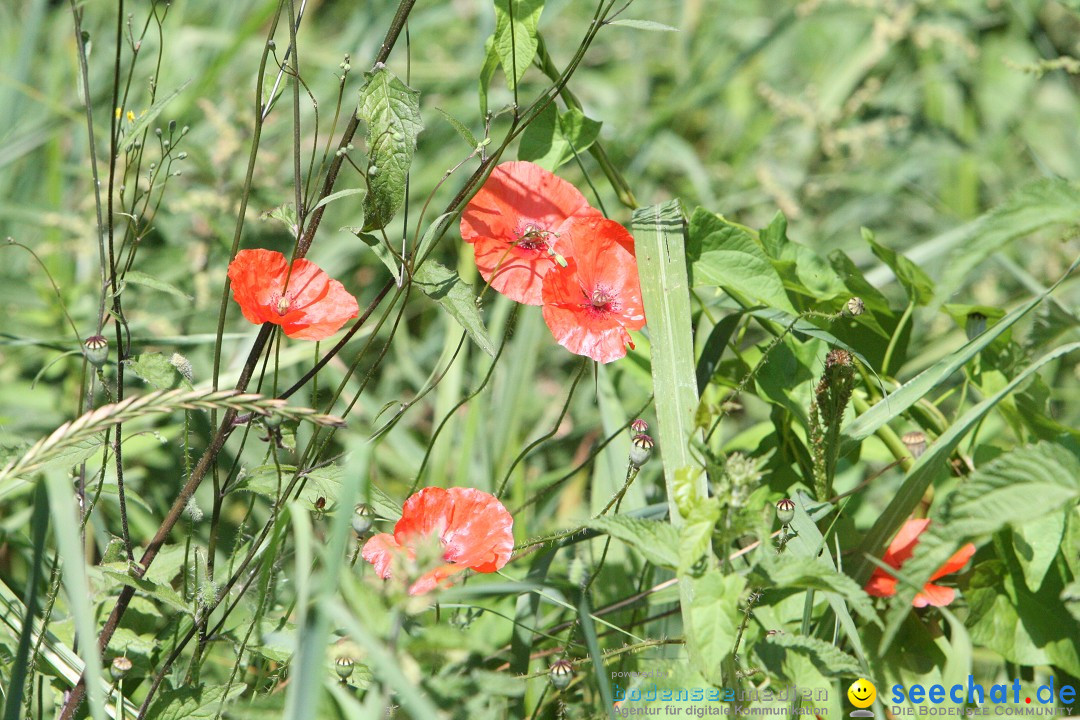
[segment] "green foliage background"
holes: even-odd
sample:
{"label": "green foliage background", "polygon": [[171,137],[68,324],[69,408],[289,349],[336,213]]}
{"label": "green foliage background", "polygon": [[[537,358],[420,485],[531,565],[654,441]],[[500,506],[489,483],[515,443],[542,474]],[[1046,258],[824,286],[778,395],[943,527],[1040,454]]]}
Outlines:
{"label": "green foliage background", "polygon": [[[483,285],[452,221],[396,321],[367,325],[291,404],[347,417],[294,504],[278,516],[267,501],[301,462],[315,425],[286,418],[279,453],[254,430],[223,452],[219,477],[237,476],[220,509],[216,580],[205,581],[212,489],[205,484],[157,562],[104,662],[125,653],[135,665],[127,692],[137,706],[176,639],[264,524],[275,528],[256,560],[257,580],[199,657],[188,650],[168,672],[149,717],[379,716],[391,701],[411,717],[604,717],[613,672],[664,668],[675,687],[829,686],[828,713],[844,713],[840,690],[862,673],[885,685],[979,680],[1080,683],[1080,516],[1077,280],[1065,275],[1080,251],[1080,75],[1076,5],[1053,1],[637,0],[618,17],[672,25],[674,33],[627,23],[603,26],[553,111],[546,111],[505,154],[549,164],[643,240],[651,206],[677,197],[685,210],[688,307],[662,310],[694,332],[670,335],[671,367],[663,367],[650,329],[626,359],[594,370],[552,342],[538,312],[488,294],[474,313]],[[0,239],[0,290],[0,467],[79,412],[86,380],[79,343],[95,331],[101,280],[87,132],[70,7],[30,0],[0,6]],[[120,125],[135,138],[154,82],[159,100],[181,89],[151,121],[184,151],[153,210],[121,295],[133,347],[126,394],[212,385],[218,310],[252,138],[254,82],[275,2],[189,2],[172,2],[163,29],[143,38]],[[507,0],[420,1],[386,66],[418,94],[422,122],[402,209],[381,207],[391,248],[423,234],[461,188],[477,138],[503,138],[515,97],[524,109],[552,85],[542,66],[525,66],[516,87],[489,61],[485,40],[505,54],[510,23]],[[349,567],[357,541],[348,528],[354,502],[371,502],[384,531],[412,487],[463,485],[494,492],[505,481],[517,541],[554,536],[540,551],[445,594],[438,614],[380,594],[369,567]],[[0,685],[10,686],[24,628],[17,611],[33,584],[45,598],[55,549],[64,558],[79,540],[58,531],[78,463],[100,469],[100,442],[76,446],[17,486],[0,484],[0,576],[6,611],[0,634]],[[303,81],[298,112],[305,178],[312,148],[336,143],[397,6],[328,0],[308,3],[297,39]],[[137,420],[125,434],[125,483],[132,539],[146,544],[215,429],[209,414],[195,409]],[[119,494],[110,460],[89,534],[88,594],[58,596],[49,625],[56,659],[33,667],[31,695],[50,717],[64,690],[78,620],[101,626],[127,573],[118,550]],[[288,80],[263,129],[241,246],[290,250],[295,212],[292,86]],[[912,511],[936,521],[908,568],[916,586],[967,538],[980,548],[970,569],[955,579],[963,599],[947,610],[911,612],[912,587],[876,603],[860,590],[882,548]],[[310,256],[368,304],[394,267],[359,193],[331,201]],[[857,392],[836,443],[835,493],[855,492],[837,506],[814,503],[809,408],[830,347],[857,353]],[[590,25],[593,2],[514,0],[516,39],[565,68]],[[106,172],[116,20],[113,3],[87,2],[83,7],[100,171]],[[623,486],[631,437],[623,428],[639,413],[657,426],[660,449],[607,520],[596,517]],[[284,342],[274,352],[260,390],[268,396],[291,386],[332,343]],[[778,558],[764,547],[732,562],[727,556],[775,529],[767,507],[782,496],[800,497],[796,537]],[[256,333],[231,304],[221,347],[220,388],[235,382]],[[545,685],[547,663],[564,655],[575,662],[575,683],[560,695]],[[751,591],[768,587],[747,624],[740,659],[730,654]],[[664,407],[691,368],[697,380],[693,406]],[[912,460],[899,437],[916,428],[930,436],[930,451]],[[358,662],[351,686],[338,683],[333,660],[346,652]],[[751,458],[747,496],[733,481],[732,458]],[[623,611],[589,614],[658,585],[663,588]],[[987,316],[988,333],[968,343],[969,315]],[[868,312],[856,319],[839,315],[850,297],[861,296]],[[346,168],[335,190],[364,188],[360,172]],[[668,289],[657,276],[643,277],[648,302]],[[127,3],[137,35],[150,5]],[[364,169],[368,145],[359,134],[350,155]],[[34,535],[45,520],[44,482],[53,514],[46,537]],[[161,152],[151,130],[142,175]],[[278,59],[290,43],[284,21],[275,38]],[[656,231],[656,242],[685,241],[671,228]]]}

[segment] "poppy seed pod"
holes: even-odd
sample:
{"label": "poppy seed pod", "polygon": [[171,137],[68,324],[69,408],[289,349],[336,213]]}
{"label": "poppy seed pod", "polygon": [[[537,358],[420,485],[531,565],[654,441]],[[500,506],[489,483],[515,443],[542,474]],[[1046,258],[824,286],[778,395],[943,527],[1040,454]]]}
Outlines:
{"label": "poppy seed pod", "polygon": [[914,459],[919,458],[925,451],[927,447],[927,439],[924,433],[920,431],[912,431],[902,435],[902,440]]}
{"label": "poppy seed pod", "polygon": [[647,462],[655,445],[653,438],[647,434],[639,433],[633,437],[629,458],[629,463],[638,469]]}
{"label": "poppy seed pod", "polygon": [[986,330],[987,324],[987,317],[981,313],[977,312],[973,312],[968,314],[965,325],[965,333],[969,341],[980,335]]}
{"label": "poppy seed pod", "polygon": [[126,657],[119,656],[114,658],[110,666],[110,674],[114,681],[117,681],[121,679],[132,669],[132,661]]}
{"label": "poppy seed pod", "polygon": [[371,528],[373,524],[374,512],[370,505],[364,503],[356,505],[352,519],[352,527],[355,533],[359,536],[365,535]]}
{"label": "poppy seed pod", "polygon": [[573,666],[568,660],[562,659],[555,662],[550,666],[549,673],[549,678],[553,686],[558,690],[566,689],[573,677]]}
{"label": "poppy seed pod", "polygon": [[639,434],[647,432],[649,427],[648,424],[644,419],[638,418],[633,421],[630,426],[630,429],[633,434]]}
{"label": "poppy seed pod", "polygon": [[786,498],[779,500],[776,504],[776,512],[777,518],[783,525],[787,525],[793,520],[795,511],[795,504],[791,499]]}
{"label": "poppy seed pod", "polygon": [[103,366],[108,357],[109,343],[107,339],[101,335],[94,335],[89,337],[84,341],[83,346],[84,355],[91,364],[99,368]]}
{"label": "poppy seed pod", "polygon": [[344,682],[353,674],[354,666],[354,662],[349,656],[340,656],[335,661],[335,666],[336,672],[340,679]]}
{"label": "poppy seed pod", "polygon": [[851,297],[845,305],[845,310],[846,314],[853,317],[861,315],[865,312],[865,306],[863,300],[858,297]]}

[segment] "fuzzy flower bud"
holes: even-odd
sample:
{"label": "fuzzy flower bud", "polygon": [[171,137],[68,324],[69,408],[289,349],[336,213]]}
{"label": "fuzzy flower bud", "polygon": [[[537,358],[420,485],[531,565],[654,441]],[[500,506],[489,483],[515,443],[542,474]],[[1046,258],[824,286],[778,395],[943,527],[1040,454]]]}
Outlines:
{"label": "fuzzy flower bud", "polygon": [[633,437],[629,458],[630,464],[637,468],[642,467],[649,458],[654,447],[655,443],[651,436],[643,433],[639,433]]}
{"label": "fuzzy flower bud", "polygon": [[572,665],[568,660],[560,659],[551,665],[549,671],[549,678],[553,686],[558,690],[566,689],[573,677],[573,669]]}
{"label": "fuzzy flower bud", "polygon": [[779,500],[776,504],[776,512],[777,518],[782,525],[787,525],[793,520],[795,511],[795,504],[791,499],[786,498]]}
{"label": "fuzzy flower bud", "polygon": [[83,347],[84,354],[89,362],[96,367],[102,367],[108,357],[109,343],[105,337],[100,335],[89,336],[84,342]]}

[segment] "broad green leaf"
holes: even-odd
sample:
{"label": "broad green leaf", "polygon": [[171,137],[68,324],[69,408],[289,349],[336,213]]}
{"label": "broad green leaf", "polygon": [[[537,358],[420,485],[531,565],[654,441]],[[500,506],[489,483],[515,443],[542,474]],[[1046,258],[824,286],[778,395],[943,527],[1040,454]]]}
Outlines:
{"label": "broad green leaf", "polygon": [[862,669],[857,660],[834,645],[813,637],[785,633],[773,635],[768,638],[768,643],[808,656],[822,674],[831,677],[850,677],[862,675]]}
{"label": "broad green leaf", "polygon": [[142,353],[126,361],[129,370],[156,390],[167,390],[173,388],[181,377],[177,368],[162,353]]}
{"label": "broad green leaf", "polygon": [[573,158],[575,151],[580,154],[593,144],[599,135],[601,123],[587,118],[580,110],[572,108],[560,114],[553,103],[549,104],[528,126],[521,137],[518,155],[519,159],[533,162],[552,172]]}
{"label": "broad green leaf", "polygon": [[537,33],[540,16],[544,7],[544,0],[494,0],[496,23],[494,38],[494,48],[506,75],[509,88],[514,89],[532,62],[538,47]]}
{"label": "broad green leaf", "polygon": [[455,319],[468,334],[475,344],[491,357],[496,356],[497,350],[489,338],[471,289],[457,274],[434,260],[429,259],[413,271],[413,281]]}
{"label": "broad green leaf", "polygon": [[679,32],[678,28],[668,25],[652,21],[637,19],[627,18],[625,19],[617,19],[609,21],[605,24],[611,25],[627,27],[644,30],[666,32]]}
{"label": "broad green leaf", "polygon": [[357,227],[344,227],[340,229],[350,232],[360,239],[368,246],[390,271],[392,275],[396,278],[400,276],[400,271],[396,257],[383,239],[373,234],[362,232],[361,228]]}
{"label": "broad green leaf", "polygon": [[972,641],[977,645],[996,652],[1009,661],[1022,665],[1056,665],[1072,675],[1080,675],[1080,637],[1075,631],[1076,623],[1060,599],[1065,589],[1056,567],[1050,571],[1038,593],[1033,593],[1027,588],[1016,558],[1006,549],[1003,559],[995,559],[977,565],[966,595],[970,608],[970,615],[967,621]]}
{"label": "broad green leaf", "polygon": [[739,605],[745,585],[744,577],[736,574],[722,575],[716,572],[710,572],[698,578],[682,577],[679,585],[687,585],[691,598],[689,608],[693,632],[686,632],[686,641],[689,647],[692,666],[712,684],[723,685],[722,669],[731,656],[741,616]]}
{"label": "broad green leaf", "polygon": [[934,293],[933,282],[923,270],[907,258],[884,246],[876,241],[872,232],[866,228],[862,228],[862,236],[870,245],[874,254],[891,268],[912,302],[922,305],[928,304],[933,298]]}
{"label": "broad green leaf", "polygon": [[157,118],[167,105],[179,95],[191,81],[190,79],[181,84],[176,90],[156,102],[144,113],[139,115],[132,127],[128,129],[119,144],[117,152],[122,153],[132,147],[136,140],[140,140],[153,121]]}
{"label": "broad green leaf", "polygon": [[407,177],[416,147],[416,140],[423,127],[419,106],[419,92],[405,85],[384,66],[379,64],[373,71],[365,73],[366,83],[361,90],[357,117],[367,125],[368,169],[368,193],[365,198],[363,230],[368,231],[385,227],[394,216],[404,201]]}
{"label": "broad green leaf", "polygon": [[494,45],[494,36],[489,36],[485,43],[485,60],[479,75],[478,90],[478,96],[480,104],[480,112],[482,117],[486,118],[489,113],[488,98],[490,83],[499,64],[499,57]]}
{"label": "broad green leaf", "polygon": [[1047,573],[1061,548],[1069,509],[1058,508],[1057,511],[1014,527],[1013,538],[1014,551],[1021,566],[1027,587],[1034,592],[1038,591]]}
{"label": "broad green leaf", "polygon": [[193,298],[172,285],[159,279],[142,272],[135,270],[129,270],[124,275],[123,280],[124,284],[131,284],[140,285],[171,294],[186,301],[191,301]]}
{"label": "broad green leaf", "polygon": [[678,569],[680,574],[688,573],[707,552],[712,558],[711,547],[712,535],[720,519],[722,511],[719,498],[711,497],[694,504],[679,531],[679,564]]}
{"label": "broad green leaf", "polygon": [[635,549],[653,565],[674,569],[679,565],[679,532],[669,523],[635,518],[624,515],[596,517],[588,522],[587,527],[604,533],[625,543]]}
{"label": "broad green leaf", "polygon": [[742,228],[728,223],[718,216],[699,207],[691,216],[687,249],[687,258],[690,264],[691,283],[694,287],[715,286],[730,292],[744,303],[765,305],[781,309],[794,315],[798,313],[786,295],[782,280],[759,244]]}

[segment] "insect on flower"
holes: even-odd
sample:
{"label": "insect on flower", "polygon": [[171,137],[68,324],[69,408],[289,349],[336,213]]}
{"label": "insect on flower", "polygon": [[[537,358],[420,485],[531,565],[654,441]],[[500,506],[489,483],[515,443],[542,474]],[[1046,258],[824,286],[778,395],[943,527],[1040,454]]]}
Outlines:
{"label": "insect on flower", "polygon": [[600,215],[574,186],[537,165],[527,162],[507,162],[497,166],[463,212],[460,229],[463,240],[473,245],[476,263],[482,277],[498,292],[518,302],[533,305],[542,304],[542,279],[553,268],[567,266],[563,233],[574,218]]}
{"label": "insect on flower", "polygon": [[358,315],[357,299],[347,291],[340,282],[331,278],[315,264],[305,259],[299,259],[294,262],[290,271],[287,259],[279,252],[262,249],[240,250],[229,267],[228,275],[232,283],[233,296],[246,319],[255,324],[270,323],[281,326],[287,337],[311,340],[323,340],[337,332],[346,321]]}
{"label": "insect on flower", "polygon": [[441,586],[448,578],[467,569],[486,574],[500,569],[509,561],[513,548],[512,517],[495,496],[477,489],[455,487],[447,489],[431,487],[423,489],[407,499],[393,533],[380,533],[368,540],[362,551],[362,557],[374,566],[377,574],[384,579],[390,579],[396,558],[415,562],[422,557],[426,545],[437,544],[441,563],[433,567],[418,567],[421,576],[410,584],[409,595],[422,595]]}

